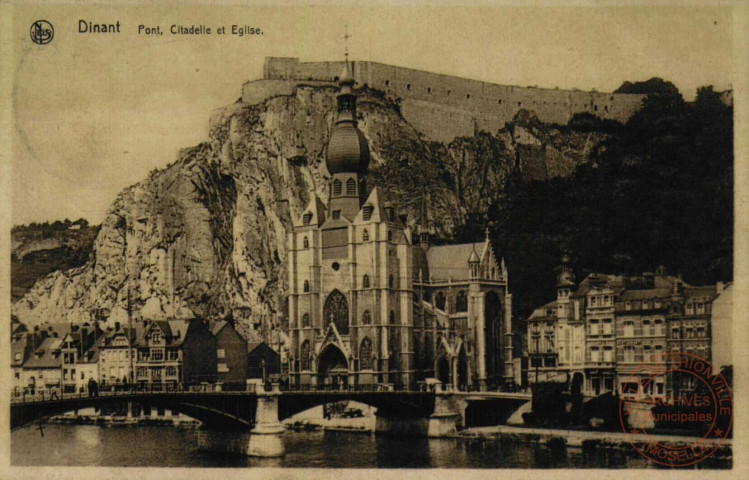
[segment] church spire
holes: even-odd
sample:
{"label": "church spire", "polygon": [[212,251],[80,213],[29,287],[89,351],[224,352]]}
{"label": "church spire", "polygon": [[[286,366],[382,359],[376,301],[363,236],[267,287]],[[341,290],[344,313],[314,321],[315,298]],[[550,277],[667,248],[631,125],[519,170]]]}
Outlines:
{"label": "church spire", "polygon": [[328,143],[326,155],[326,166],[331,175],[329,213],[333,219],[346,218],[352,220],[361,207],[366,191],[365,176],[368,170],[370,155],[368,143],[364,135],[357,127],[357,99],[354,90],[355,81],[352,71],[352,66],[348,60],[348,30],[343,38],[346,42],[344,69],[338,80],[340,90],[336,96],[337,106],[337,114]]}
{"label": "church spire", "polygon": [[345,51],[344,55],[346,64],[348,64],[348,59],[349,55],[348,48],[348,38],[349,40],[350,36],[348,33],[348,26],[346,23],[345,28],[345,33],[343,37],[342,38],[344,39]]}

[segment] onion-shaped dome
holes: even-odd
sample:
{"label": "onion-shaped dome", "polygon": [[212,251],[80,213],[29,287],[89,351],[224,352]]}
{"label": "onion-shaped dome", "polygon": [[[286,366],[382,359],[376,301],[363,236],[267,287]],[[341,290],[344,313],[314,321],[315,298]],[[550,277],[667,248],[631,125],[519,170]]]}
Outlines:
{"label": "onion-shaped dome", "polygon": [[575,287],[575,282],[574,273],[569,265],[570,263],[570,259],[569,255],[565,253],[562,258],[561,270],[557,278],[557,287],[562,288]]}
{"label": "onion-shaped dome", "polygon": [[575,286],[574,278],[574,274],[568,270],[564,270],[558,275],[557,280],[557,288],[571,287]]}
{"label": "onion-shaped dome", "polygon": [[353,123],[342,123],[334,126],[332,131],[328,146],[326,158],[327,168],[331,175],[338,173],[366,173],[370,162],[370,153],[368,143],[361,131],[359,131]]}

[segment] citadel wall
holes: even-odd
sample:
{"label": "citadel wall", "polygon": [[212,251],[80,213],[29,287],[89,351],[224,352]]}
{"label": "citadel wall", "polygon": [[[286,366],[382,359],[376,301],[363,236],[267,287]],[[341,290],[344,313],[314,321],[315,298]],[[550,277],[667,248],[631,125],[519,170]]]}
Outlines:
{"label": "citadel wall", "polygon": [[[367,86],[384,92],[393,98],[400,99],[401,111],[406,120],[433,140],[448,141],[457,136],[471,135],[477,130],[495,131],[511,120],[520,108],[533,111],[543,123],[566,124],[576,112],[587,112],[602,118],[624,122],[641,107],[644,95],[622,94],[500,85],[452,76],[370,62],[351,62],[353,74],[358,86]],[[255,102],[265,95],[283,94],[297,82],[335,82],[343,68],[343,62],[301,62],[296,58],[271,58],[265,60],[263,78],[265,82],[248,82],[243,87],[243,102]]]}

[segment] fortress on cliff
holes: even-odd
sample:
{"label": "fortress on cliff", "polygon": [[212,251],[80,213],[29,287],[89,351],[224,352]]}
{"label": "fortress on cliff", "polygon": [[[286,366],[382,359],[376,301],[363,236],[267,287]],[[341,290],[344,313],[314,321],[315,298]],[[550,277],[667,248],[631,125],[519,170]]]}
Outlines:
{"label": "fortress on cliff", "polygon": [[[508,86],[366,61],[352,61],[350,65],[358,88],[367,87],[381,91],[390,97],[399,100],[402,115],[412,125],[434,141],[448,142],[458,136],[471,136],[478,130],[495,132],[509,122],[520,109],[532,110],[543,123],[567,124],[575,113],[587,112],[601,118],[626,122],[641,106],[645,95],[604,93],[603,92]],[[242,102],[254,104],[276,95],[290,95],[299,83],[336,85],[345,62],[300,62],[298,58],[286,58],[268,57],[264,62],[263,79],[245,82],[242,88]]]}

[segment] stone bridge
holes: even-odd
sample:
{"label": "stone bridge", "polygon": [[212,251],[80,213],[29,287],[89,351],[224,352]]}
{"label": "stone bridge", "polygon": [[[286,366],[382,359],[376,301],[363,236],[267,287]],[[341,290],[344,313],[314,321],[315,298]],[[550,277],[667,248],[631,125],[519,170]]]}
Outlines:
{"label": "stone bridge", "polygon": [[437,390],[427,391],[373,391],[337,390],[281,391],[276,384],[268,389],[258,384],[254,391],[240,392],[108,392],[92,397],[71,394],[42,398],[16,398],[11,400],[11,429],[15,429],[47,417],[89,407],[103,408],[128,403],[134,403],[175,410],[201,421],[207,428],[225,431],[251,431],[250,440],[246,450],[248,455],[265,457],[282,456],[285,452],[282,436],[284,429],[281,421],[298,413],[322,404],[346,400],[356,401],[377,408],[375,432],[403,435],[440,437],[449,435],[462,428],[503,423],[514,412],[531,400],[530,394],[494,392],[460,392]]}

